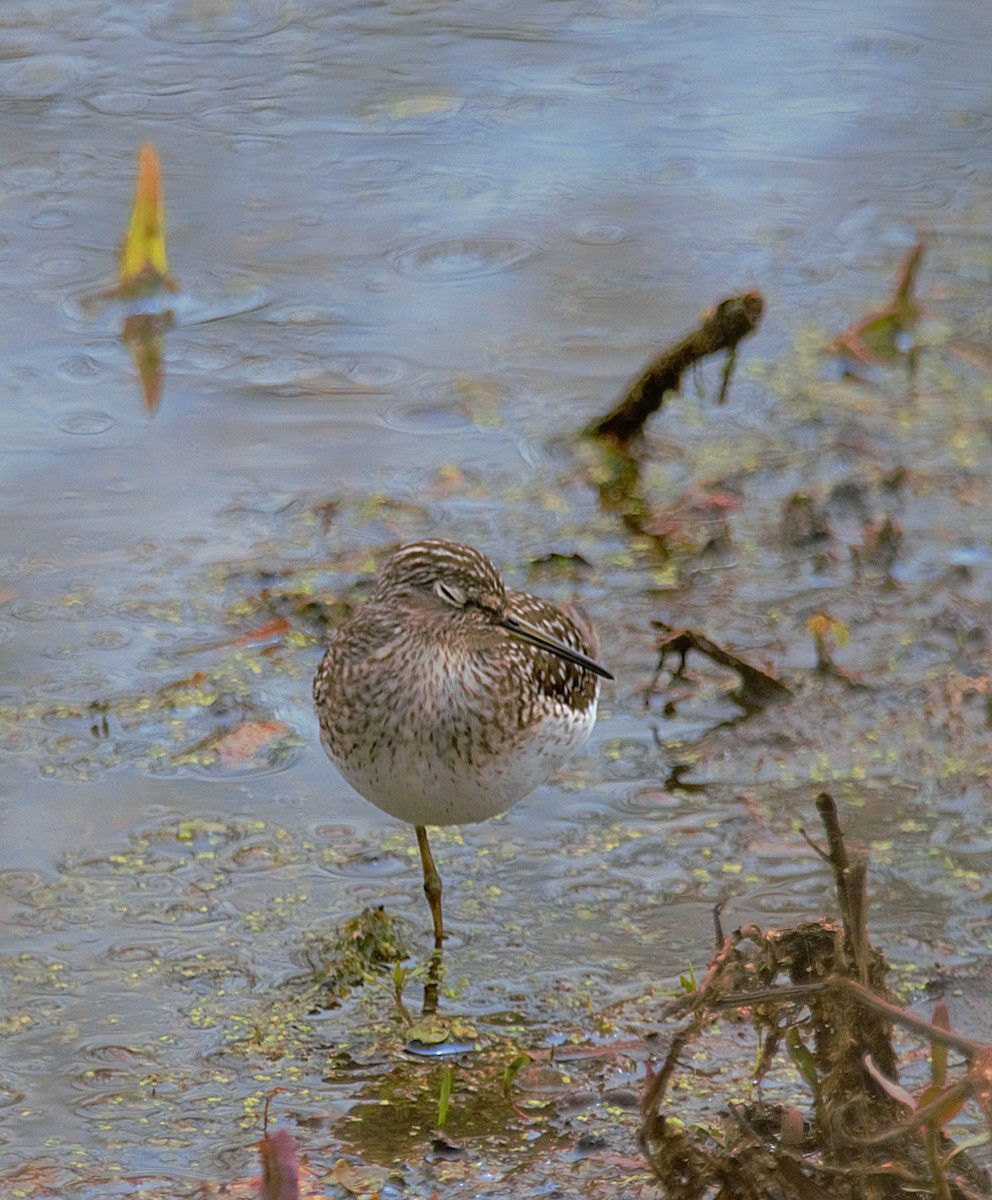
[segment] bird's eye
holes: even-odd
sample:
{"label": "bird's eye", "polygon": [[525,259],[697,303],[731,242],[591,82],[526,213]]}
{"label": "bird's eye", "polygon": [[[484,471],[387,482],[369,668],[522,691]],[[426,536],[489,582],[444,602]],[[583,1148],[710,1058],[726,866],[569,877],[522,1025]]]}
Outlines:
{"label": "bird's eye", "polygon": [[447,603],[459,608],[464,606],[467,601],[466,593],[458,586],[438,580],[434,585],[434,591],[436,595]]}

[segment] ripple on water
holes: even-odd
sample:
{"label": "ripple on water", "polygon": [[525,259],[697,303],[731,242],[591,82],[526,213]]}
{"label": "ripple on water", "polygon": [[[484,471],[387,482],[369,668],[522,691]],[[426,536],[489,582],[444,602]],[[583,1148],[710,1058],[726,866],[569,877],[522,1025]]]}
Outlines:
{"label": "ripple on water", "polygon": [[125,648],[131,644],[131,637],[120,630],[114,629],[105,629],[95,631],[88,637],[85,644],[91,649],[110,650]]}
{"label": "ripple on water", "polygon": [[389,263],[401,274],[418,280],[443,282],[498,273],[515,269],[538,255],[541,248],[524,240],[508,238],[466,238],[432,242],[395,251],[387,256]]}
{"label": "ripple on water", "polygon": [[106,91],[89,97],[87,102],[90,107],[104,115],[117,116],[124,116],[135,115],[145,111],[151,103],[149,94],[124,91]]}
{"label": "ripple on water", "polygon": [[10,1107],[21,1104],[24,1101],[26,1093],[21,1090],[12,1088],[0,1080],[0,1109]]}
{"label": "ripple on water", "polygon": [[177,939],[171,939],[160,935],[154,941],[142,942],[132,940],[109,945],[106,951],[106,956],[109,960],[121,963],[129,966],[155,964],[180,951],[181,942]]}
{"label": "ripple on water", "polygon": [[391,356],[371,354],[359,354],[333,355],[324,358],[326,372],[345,376],[349,381],[359,386],[372,389],[392,387],[408,376],[410,369],[409,365],[405,360]]}
{"label": "ripple on water", "polygon": [[64,415],[56,424],[62,432],[76,436],[90,436],[102,434],[111,428],[114,424],[114,420],[109,414],[98,411],[77,411]]}
{"label": "ripple on water", "polygon": [[0,65],[0,91],[13,98],[36,100],[63,95],[91,73],[93,68],[84,58],[62,55],[34,55],[27,58],[16,59]]}
{"label": "ripple on water", "polygon": [[257,311],[267,305],[271,298],[271,289],[255,272],[231,269],[207,272],[183,271],[181,291],[158,299],[149,309],[126,303],[113,297],[116,280],[90,281],[66,293],[62,299],[63,311],[70,320],[80,325],[91,326],[98,321],[116,333],[123,317],[137,311],[171,310],[177,324],[185,326],[204,324]]}
{"label": "ripple on water", "polygon": [[226,97],[215,103],[206,102],[202,107],[198,106],[193,116],[198,125],[213,131],[239,135],[239,139],[245,136],[245,131],[256,128],[275,129],[291,120],[294,111],[289,105],[279,104],[267,96],[248,100],[242,96],[237,102],[231,103]]}
{"label": "ripple on water", "polygon": [[222,867],[226,866],[242,875],[250,873],[258,873],[280,868],[293,859],[295,852],[295,848],[281,844],[275,844],[269,839],[240,844],[234,847],[225,855],[218,858],[218,862]]}
{"label": "ripple on water", "polygon": [[621,814],[631,814],[641,816],[648,814],[682,809],[686,804],[685,796],[660,786],[646,785],[613,797],[609,801],[610,808]]}
{"label": "ripple on water", "polygon": [[573,232],[576,240],[581,243],[589,245],[615,245],[628,240],[628,234],[624,227],[608,223],[582,222],[575,227]]}
{"label": "ripple on water", "polygon": [[92,599],[81,594],[71,596],[62,596],[50,598],[32,598],[24,597],[15,599],[9,604],[7,612],[19,621],[36,622],[50,620],[65,621],[67,610],[71,605],[74,617],[101,618],[109,615],[106,606],[96,604]]}
{"label": "ripple on water", "polygon": [[346,858],[337,857],[321,865],[322,869],[328,874],[338,878],[356,880],[381,880],[408,873],[411,867],[409,862],[401,860],[395,856],[370,849],[358,849]]}
{"label": "ripple on water", "polygon": [[339,843],[347,842],[351,844],[357,844],[356,837],[356,830],[354,826],[341,823],[329,823],[321,821],[311,827],[312,836],[320,840]]}
{"label": "ripple on water", "polygon": [[672,120],[676,111],[676,103],[681,97],[681,77],[678,73],[665,70],[664,66],[654,63],[635,71],[631,70],[629,61],[586,62],[571,73],[572,80],[581,87],[603,89],[612,92],[619,99],[632,103],[647,103],[665,105],[663,111],[666,119]]}
{"label": "ripple on water", "polygon": [[184,3],[151,7],[147,28],[148,35],[158,40],[186,45],[256,41],[307,19],[311,6],[308,0],[241,0],[236,4],[222,4],[192,5]]}
{"label": "ripple on water", "polygon": [[185,955],[167,963],[168,974],[172,982],[185,990],[200,994],[215,995],[222,991],[227,994],[253,988],[257,982],[254,971],[237,955],[208,949],[203,951]]}
{"label": "ripple on water", "polygon": [[59,363],[58,372],[65,378],[75,382],[85,383],[99,380],[106,372],[106,366],[96,358],[87,354],[81,354]]}
{"label": "ripple on water", "polygon": [[388,408],[382,412],[381,419],[388,427],[404,433],[448,435],[471,426],[471,422],[462,415],[440,405],[412,404],[402,404]]}
{"label": "ripple on water", "polygon": [[137,1072],[119,1072],[116,1078],[111,1079],[96,1077],[97,1087],[81,1088],[84,1073],[76,1072],[69,1074],[74,1089],[83,1091],[82,1098],[68,1103],[69,1110],[88,1121],[94,1119],[101,1122],[113,1119],[115,1131],[120,1135],[122,1130],[127,1130],[127,1137],[144,1131],[162,1108],[161,1096],[172,1088],[163,1084],[156,1085],[154,1093],[148,1088],[143,1088]]}
{"label": "ripple on water", "polygon": [[345,317],[345,310],[326,303],[299,303],[291,301],[271,304],[266,315],[266,320],[276,326],[291,327],[313,331],[316,336],[323,336],[328,328],[341,322]]}
{"label": "ripple on water", "polygon": [[148,846],[139,848],[132,846],[126,850],[100,855],[67,857],[62,867],[66,873],[89,881],[129,879],[140,879],[142,889],[151,893],[167,890],[171,893],[182,886],[181,882],[176,884],[158,881],[153,876],[164,878],[182,869],[187,865],[184,856],[156,851]]}
{"label": "ripple on water", "polygon": [[296,743],[296,735],[291,730],[285,738],[277,737],[256,749],[238,755],[219,753],[210,757],[209,761],[193,763],[189,768],[192,774],[202,778],[226,782],[233,782],[258,778],[275,774],[290,769],[300,758],[302,747]]}
{"label": "ripple on water", "polygon": [[272,152],[278,148],[280,144],[275,138],[259,136],[242,136],[231,139],[228,144],[230,149],[235,153],[243,157],[256,157],[263,156]]}
{"label": "ripple on water", "polygon": [[185,325],[203,324],[260,310],[269,303],[272,295],[271,288],[255,272],[228,269],[201,273],[183,272],[181,291],[176,294],[171,304],[178,324]]}
{"label": "ripple on water", "polygon": [[70,213],[64,209],[45,207],[41,207],[29,216],[29,225],[34,228],[45,229],[59,229],[68,227],[72,221]]}
{"label": "ripple on water", "polygon": [[9,869],[0,871],[0,894],[8,895],[21,903],[30,905],[34,894],[45,882],[45,877],[39,872],[27,869]]}
{"label": "ripple on water", "polygon": [[98,1048],[96,1054],[91,1047],[82,1047],[83,1063],[70,1069],[65,1076],[73,1089],[89,1094],[98,1093],[117,1094],[134,1086],[136,1074],[148,1069],[148,1061],[145,1056],[120,1045],[114,1046],[105,1045]]}
{"label": "ripple on water", "polygon": [[62,180],[62,172],[57,157],[52,154],[33,159],[16,160],[0,170],[0,180],[6,189],[13,191],[21,191],[34,192],[55,187]]}
{"label": "ripple on water", "polygon": [[381,415],[385,423],[404,432],[450,434],[466,428],[481,426],[495,428],[503,425],[508,406],[521,404],[530,405],[540,393],[543,380],[535,373],[518,371],[501,373],[498,378],[482,375],[453,375],[447,372],[422,372],[412,379],[404,390],[407,400],[389,408]]}

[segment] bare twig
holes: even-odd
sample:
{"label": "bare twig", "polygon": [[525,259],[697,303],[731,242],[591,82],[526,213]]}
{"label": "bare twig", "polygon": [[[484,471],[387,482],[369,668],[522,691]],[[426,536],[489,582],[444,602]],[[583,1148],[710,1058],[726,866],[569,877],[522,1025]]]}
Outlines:
{"label": "bare twig", "polygon": [[723,300],[707,315],[699,326],[673,347],[658,355],[633,382],[610,412],[587,427],[585,435],[625,446],[641,433],[648,418],[662,405],[666,392],[678,389],[684,372],[707,356],[726,350],[728,357],[718,401],[724,403],[739,343],[757,328],[764,311],[764,298],[755,290]]}
{"label": "bare twig", "polygon": [[834,800],[828,793],[824,792],[817,797],[816,806],[827,836],[828,850],[826,857],[833,870],[836,891],[847,943],[860,981],[865,986],[868,981],[868,940],[866,922],[866,897],[867,863],[861,859],[850,861],[846,850]]}
{"label": "bare twig", "polygon": [[653,689],[669,655],[678,655],[678,665],[671,673],[674,680],[684,675],[688,653],[694,649],[720,666],[735,672],[740,677],[740,687],[732,698],[748,711],[754,711],[792,697],[790,689],[769,673],[753,666],[703,634],[690,629],[675,629],[661,621],[653,621],[652,625],[667,634],[660,643],[658,665],[649,687],[649,691]]}

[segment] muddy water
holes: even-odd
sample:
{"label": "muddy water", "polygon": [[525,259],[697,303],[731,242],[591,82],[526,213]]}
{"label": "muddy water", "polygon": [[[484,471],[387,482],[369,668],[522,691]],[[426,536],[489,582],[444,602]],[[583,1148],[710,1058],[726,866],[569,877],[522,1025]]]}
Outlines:
{"label": "muddy water", "polygon": [[[1,1178],[26,1195],[180,1194],[251,1173],[261,1096],[282,1083],[293,1126],[318,1168],[355,1149],[381,1161],[419,1161],[423,1140],[360,1118],[384,1069],[369,1051],[360,1070],[339,1050],[360,1023],[391,1014],[388,987],[341,1008],[291,1007],[308,940],[369,904],[405,917],[414,951],[426,946],[426,918],[408,833],[356,799],[322,758],[307,697],[320,636],[300,597],[343,597],[385,546],[414,535],[449,535],[485,547],[518,585],[587,603],[618,681],[586,752],[504,819],[438,839],[451,923],[452,1007],[541,1046],[578,1017],[705,962],[714,902],[727,901],[729,921],[777,922],[824,907],[824,878],[797,836],[820,786],[832,786],[876,864],[873,923],[899,962],[983,969],[989,958],[986,672],[989,651],[988,204],[992,184],[986,67],[991,20],[980,5],[842,4],[806,12],[773,5],[513,4],[8,3],[0,16],[0,285],[5,293],[0,743],[3,753]],[[713,365],[654,421],[649,489],[675,548],[661,563],[602,511],[570,438],[657,348],[691,326],[701,309],[742,286],[762,289],[770,309],[720,410]],[[139,142],[151,139],[164,160],[171,268],[179,281],[161,410],[149,420],[115,311],[88,299],[111,279]],[[866,387],[825,378],[816,347],[887,295],[896,266],[921,229],[932,236],[921,289],[928,310],[921,396],[909,404],[898,368]],[[784,674],[799,692],[794,704],[741,724],[716,672],[645,704],[658,617],[691,625]],[[801,489],[826,506],[833,538],[822,554],[783,545],[778,534],[784,500]],[[868,687],[813,679],[808,617],[826,610],[845,627],[836,661]],[[905,536],[892,581],[871,564],[866,529],[891,515]],[[217,753],[224,736],[245,727],[268,732],[254,752]],[[531,565],[551,552],[582,555],[590,567],[562,574]],[[271,637],[249,635],[277,615],[289,622]]]}

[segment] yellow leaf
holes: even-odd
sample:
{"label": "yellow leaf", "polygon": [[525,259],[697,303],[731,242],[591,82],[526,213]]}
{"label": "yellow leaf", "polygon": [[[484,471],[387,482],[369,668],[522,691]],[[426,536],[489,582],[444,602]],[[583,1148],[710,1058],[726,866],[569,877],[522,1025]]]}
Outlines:
{"label": "yellow leaf", "polygon": [[129,226],[121,253],[120,270],[120,284],[124,287],[143,281],[164,284],[168,282],[168,266],[165,246],[164,225],[164,202],[159,159],[154,146],[146,142],[139,151],[136,187]]}

